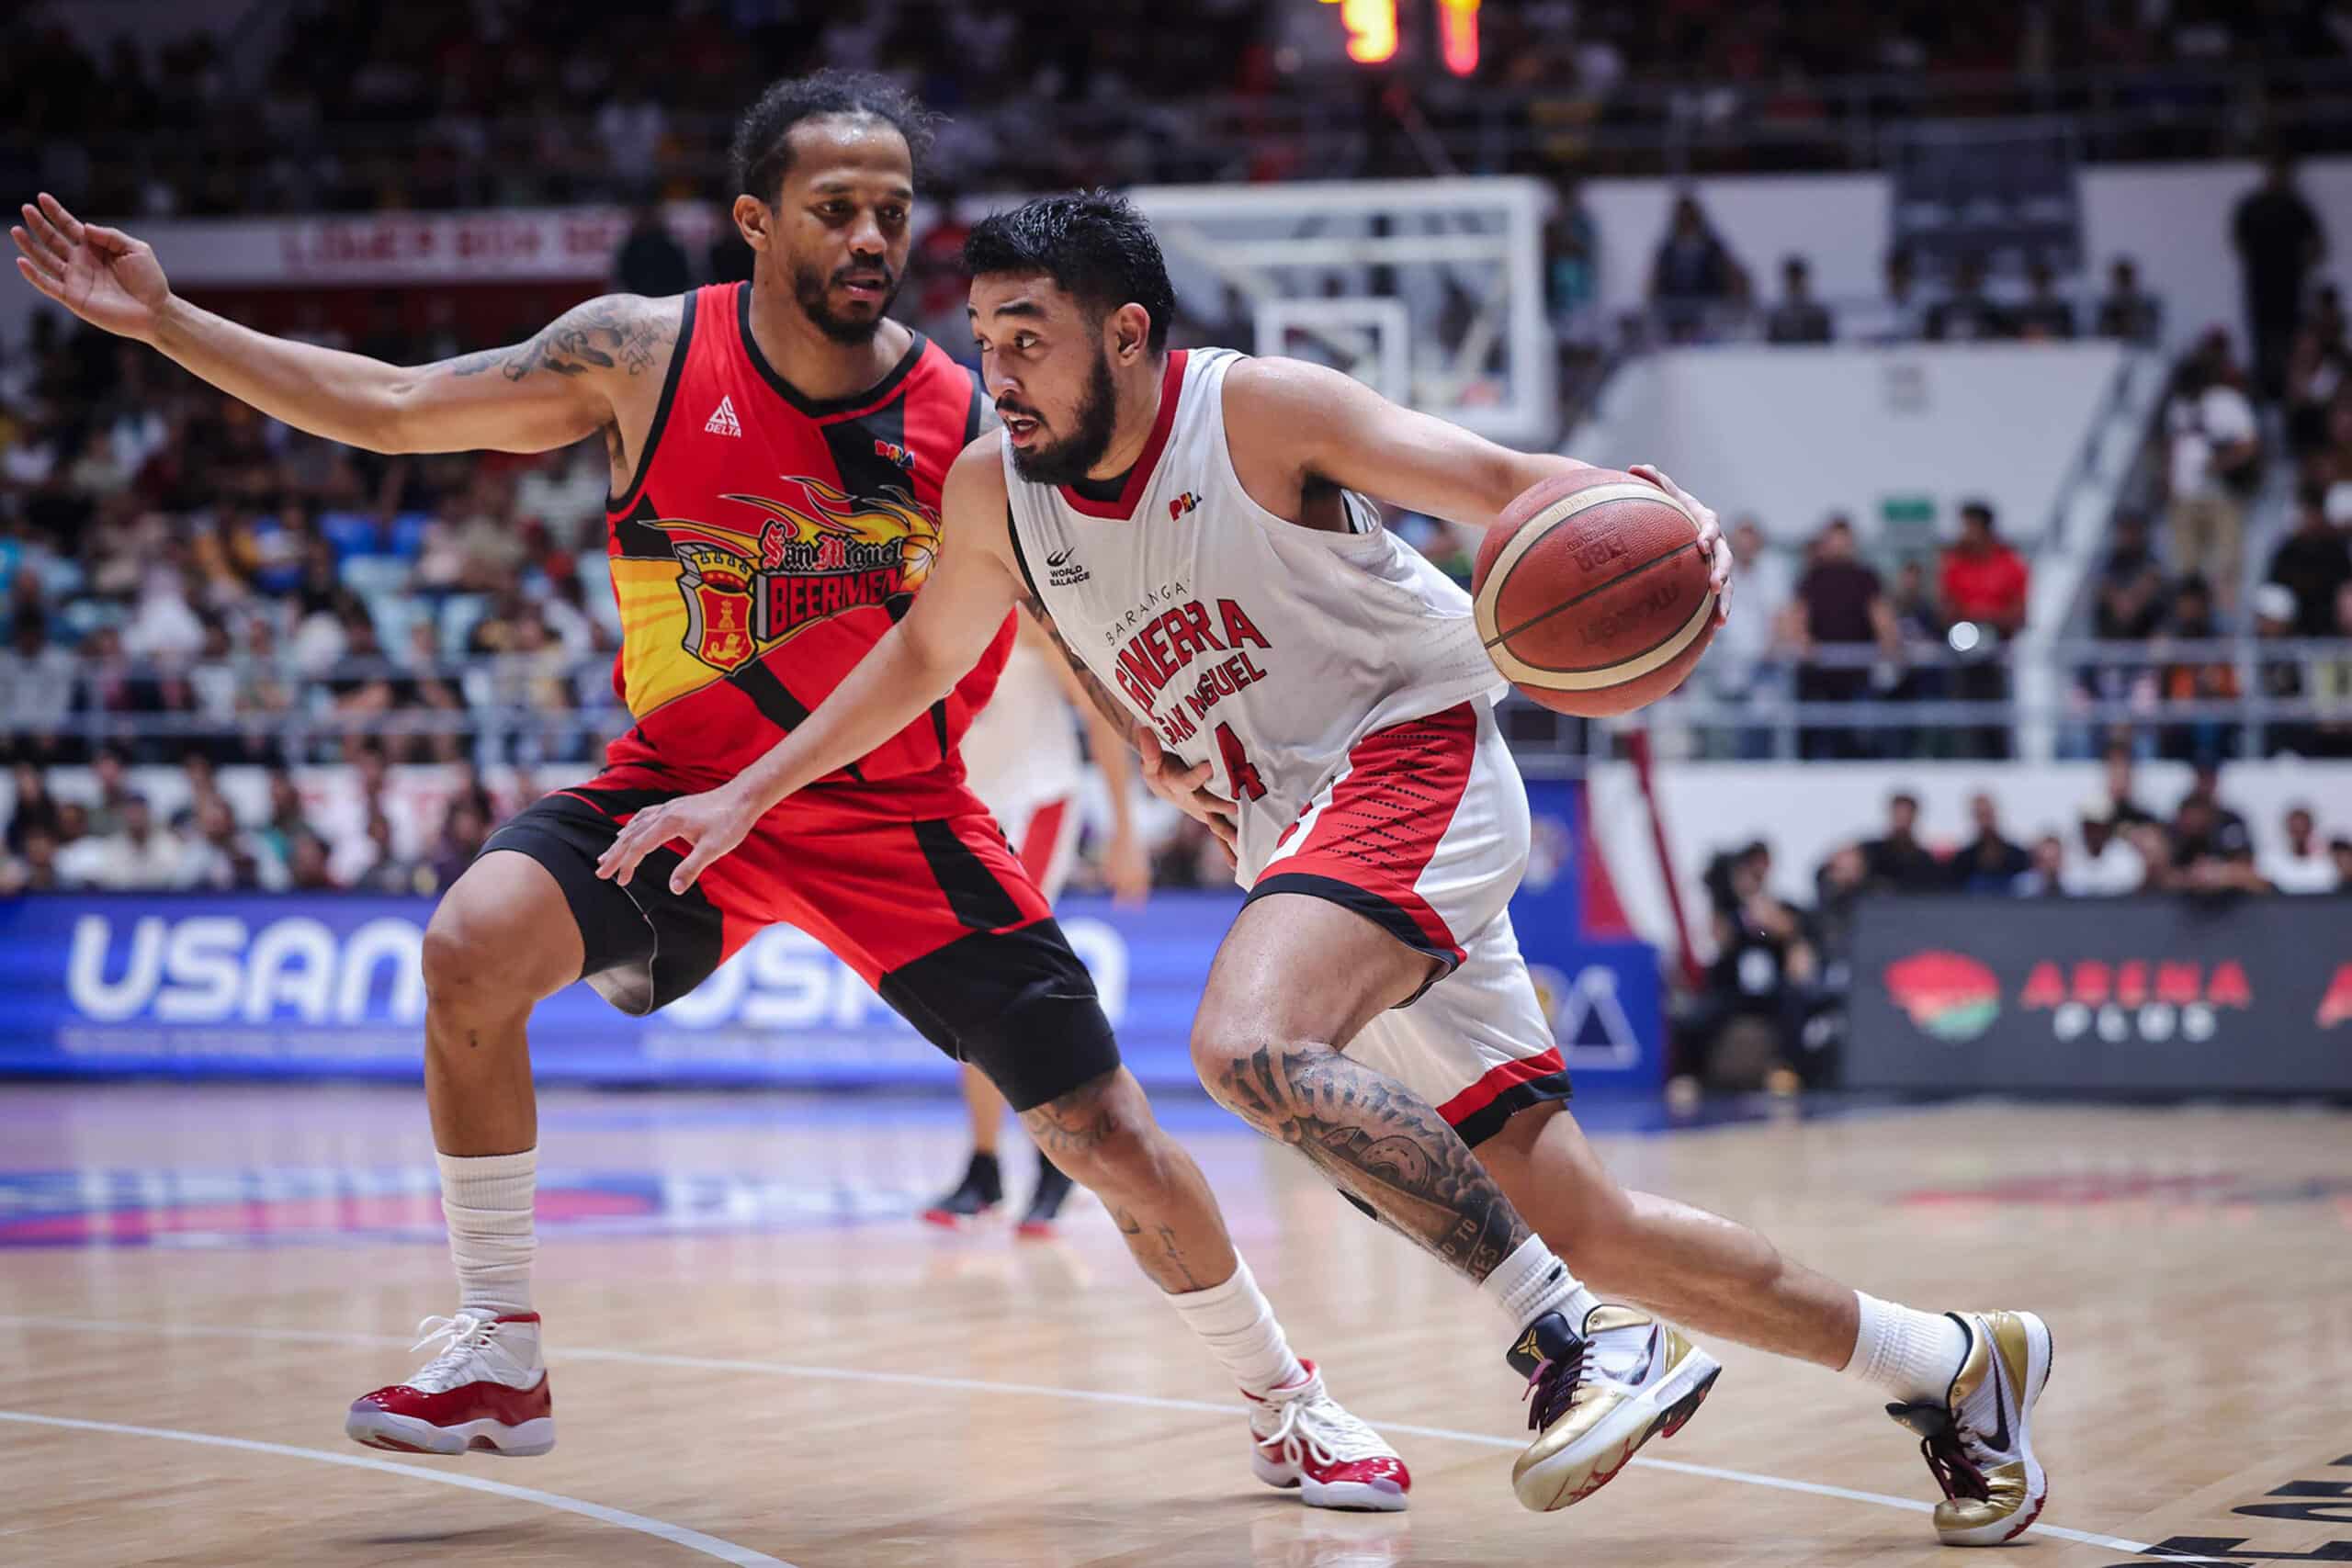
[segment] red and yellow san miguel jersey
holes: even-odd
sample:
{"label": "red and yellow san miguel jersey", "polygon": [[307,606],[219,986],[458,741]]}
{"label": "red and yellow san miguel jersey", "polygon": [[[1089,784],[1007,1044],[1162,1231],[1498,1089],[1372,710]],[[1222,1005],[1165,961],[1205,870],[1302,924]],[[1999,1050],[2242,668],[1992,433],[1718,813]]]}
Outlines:
{"label": "red and yellow san miguel jersey", "polygon": [[[750,333],[750,284],[707,286],[685,296],[684,325],[634,483],[608,510],[608,553],[624,631],[615,685],[637,722],[607,749],[608,764],[652,765],[704,789],[739,773],[806,719],[905,611],[938,554],[941,488],[951,463],[979,429],[984,398],[975,378],[922,334],[882,382],[854,398],[824,404],[802,398],[766,361]],[[1012,639],[1010,618],[978,665],[923,716],[830,782],[865,782],[961,767],[956,750],[971,716],[993,691]]]}

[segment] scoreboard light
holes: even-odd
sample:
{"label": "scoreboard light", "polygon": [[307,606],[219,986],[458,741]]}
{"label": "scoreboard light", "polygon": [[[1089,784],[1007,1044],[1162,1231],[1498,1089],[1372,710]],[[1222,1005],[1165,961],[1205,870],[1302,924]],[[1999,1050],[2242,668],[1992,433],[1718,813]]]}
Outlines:
{"label": "scoreboard light", "polygon": [[1382,64],[1393,60],[1398,49],[1398,32],[1396,0],[1321,0],[1325,4],[1336,4],[1340,6],[1342,24],[1348,35],[1346,51],[1350,59],[1360,64]]}
{"label": "scoreboard light", "polygon": [[[1321,0],[1322,4],[1338,6],[1348,39],[1345,51],[1351,61],[1363,65],[1384,64],[1395,59],[1400,43],[1396,0]],[[1458,77],[1475,73],[1479,57],[1478,11],[1481,0],[1435,0],[1442,52],[1448,69]]]}

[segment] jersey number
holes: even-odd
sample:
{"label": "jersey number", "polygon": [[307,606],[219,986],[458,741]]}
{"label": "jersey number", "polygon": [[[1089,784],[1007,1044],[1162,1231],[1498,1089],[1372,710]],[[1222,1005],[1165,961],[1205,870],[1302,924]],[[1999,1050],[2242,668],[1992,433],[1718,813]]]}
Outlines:
{"label": "jersey number", "polygon": [[1235,799],[1255,800],[1264,796],[1266,790],[1257,768],[1249,761],[1242,744],[1229,724],[1220,724],[1216,729],[1216,738]]}

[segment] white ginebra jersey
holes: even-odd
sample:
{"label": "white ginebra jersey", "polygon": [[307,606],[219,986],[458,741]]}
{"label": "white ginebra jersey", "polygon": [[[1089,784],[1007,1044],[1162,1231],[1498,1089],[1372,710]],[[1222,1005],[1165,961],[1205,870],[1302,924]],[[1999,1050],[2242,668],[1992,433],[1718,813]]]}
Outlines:
{"label": "white ginebra jersey", "polygon": [[1170,353],[1159,418],[1119,499],[1105,502],[1020,478],[1010,444],[1003,449],[1018,563],[1066,642],[1186,763],[1214,762],[1212,787],[1238,802],[1242,880],[1250,881],[1274,852],[1278,839],[1367,733],[1505,689],[1475,629],[1470,598],[1420,555],[1384,530],[1369,502],[1345,495],[1346,534],[1312,529],[1272,514],[1246,493],[1229,457],[1223,401],[1224,377],[1242,356],[1227,349]]}
{"label": "white ginebra jersey", "polygon": [[1026,807],[1076,795],[1083,779],[1082,759],[1071,708],[1047,655],[1025,639],[1016,639],[990,700],[972,719],[960,745],[968,785],[1012,832]]}

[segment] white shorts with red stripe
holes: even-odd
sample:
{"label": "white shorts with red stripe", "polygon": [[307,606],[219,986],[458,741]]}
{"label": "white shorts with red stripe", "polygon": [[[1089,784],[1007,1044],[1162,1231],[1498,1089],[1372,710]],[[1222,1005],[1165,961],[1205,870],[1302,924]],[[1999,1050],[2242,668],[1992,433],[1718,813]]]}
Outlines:
{"label": "white shorts with red stripe", "polygon": [[1422,993],[1375,1020],[1346,1048],[1349,1055],[1390,1074],[1434,1106],[1469,1144],[1491,1136],[1518,1110],[1570,1094],[1566,1071],[1516,940],[1508,909],[1530,853],[1530,816],[1525,789],[1487,701],[1479,700],[1374,732],[1351,750],[1345,768],[1312,798],[1250,886],[1250,900],[1280,892],[1323,897],[1353,910],[1442,965]]}

